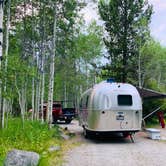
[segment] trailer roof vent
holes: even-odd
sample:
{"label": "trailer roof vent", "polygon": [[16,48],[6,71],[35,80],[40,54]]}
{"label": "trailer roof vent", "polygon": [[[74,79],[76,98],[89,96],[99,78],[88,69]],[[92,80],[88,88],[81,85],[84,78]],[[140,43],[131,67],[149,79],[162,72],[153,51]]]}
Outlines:
{"label": "trailer roof vent", "polygon": [[106,80],[108,84],[109,83],[114,83],[115,81],[115,79],[114,78],[110,78]]}

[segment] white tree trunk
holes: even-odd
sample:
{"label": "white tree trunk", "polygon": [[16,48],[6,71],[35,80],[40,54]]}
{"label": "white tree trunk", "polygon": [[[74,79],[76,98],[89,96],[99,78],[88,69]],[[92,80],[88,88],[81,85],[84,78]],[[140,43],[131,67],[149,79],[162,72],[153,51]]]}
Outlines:
{"label": "white tree trunk", "polygon": [[49,86],[48,101],[48,115],[47,119],[48,117],[49,128],[51,128],[52,118],[52,110],[53,100],[54,84],[54,66],[56,46],[56,25],[57,27],[56,22],[56,4],[55,2],[54,9],[54,24],[53,31],[53,35],[52,48],[53,46],[52,52],[50,66],[50,71]]}
{"label": "white tree trunk", "polygon": [[[3,45],[3,5],[1,1],[0,4],[1,2],[0,7],[0,71],[2,70],[2,66],[1,66],[2,64],[1,63],[3,52],[2,43]],[[2,80],[0,80],[0,125],[3,129],[4,127],[4,113],[2,107]]]}
{"label": "white tree trunk", "polygon": [[45,117],[44,116],[44,108],[42,107],[44,107],[43,103],[44,105],[44,99],[45,83],[45,66],[44,68],[45,60],[45,5],[44,3],[42,7],[43,9],[43,22],[41,22],[42,30],[41,34],[42,36],[41,35],[42,40],[41,47],[41,74],[42,72],[41,77],[41,120],[42,124],[44,122],[44,118],[47,118]]}
{"label": "white tree trunk", "polygon": [[21,114],[22,124],[24,128],[25,114],[26,99],[26,87],[25,89],[26,86],[24,83],[25,86],[23,86],[19,89],[18,85],[17,84],[17,77],[15,80],[15,84],[19,98],[19,103],[21,111]]}
{"label": "white tree trunk", "polygon": [[141,54],[139,50],[138,64],[138,80],[139,88],[142,88],[142,84],[141,71]]}
{"label": "white tree trunk", "polygon": [[43,71],[42,76],[42,81],[41,85],[42,83],[41,88],[41,118],[42,124],[44,121],[44,108],[43,110],[44,105],[43,107],[44,101],[44,97],[45,83],[45,74]]}
{"label": "white tree trunk", "polygon": [[[31,118],[32,122],[35,118],[35,79],[33,75],[32,82],[32,94],[31,98],[32,96],[31,100],[32,104],[31,102],[32,107],[32,111]],[[33,55],[32,60],[33,74],[34,72],[34,68],[35,54],[35,44],[33,40],[34,32],[35,25],[34,24],[34,19],[32,19],[31,25],[32,27],[32,43],[31,41],[32,49],[32,57]],[[34,17],[34,11],[33,2],[34,1],[30,0],[32,6],[32,10],[31,11],[32,17]]]}
{"label": "white tree trunk", "polygon": [[[31,118],[33,121],[36,117],[35,103],[35,79],[33,75],[32,82],[32,100],[31,98],[32,102],[32,114]],[[33,56],[33,60],[32,65],[34,65],[35,57],[35,49],[34,42],[32,42]],[[34,67],[33,69],[33,74],[34,72]]]}
{"label": "white tree trunk", "polygon": [[[64,100],[66,101],[67,99],[67,91],[66,80],[64,83]],[[66,102],[65,101],[64,107],[67,107],[66,103],[67,104],[67,102]]]}
{"label": "white tree trunk", "polygon": [[89,79],[88,66],[88,62],[86,60],[85,64],[86,76],[86,89],[90,88],[89,87]]}
{"label": "white tree trunk", "polygon": [[38,77],[36,83],[36,100],[35,105],[36,103],[35,107],[35,111],[36,115],[35,116],[36,120],[39,120],[39,116],[40,102],[40,85],[41,81],[40,80],[40,76],[38,72]]}
{"label": "white tree trunk", "polygon": [[160,87],[161,81],[161,71],[159,71],[158,79],[157,83],[158,89]]}
{"label": "white tree trunk", "polygon": [[44,48],[45,50],[44,45],[44,41],[42,42],[41,55],[42,56],[41,63],[41,73],[42,71],[41,78],[41,99],[40,97],[41,101],[41,118],[42,124],[44,121],[44,111],[43,106],[44,102],[44,98],[45,84],[45,72],[44,67],[45,57],[45,53]]}
{"label": "white tree trunk", "polygon": [[40,85],[41,81],[40,81],[39,66],[39,58],[37,55],[37,60],[36,64],[37,68],[37,72],[36,85],[36,89],[35,104],[35,112],[34,110],[35,115],[35,119],[38,120],[39,118],[39,111],[40,97]]}
{"label": "white tree trunk", "polygon": [[32,79],[32,113],[31,120],[33,120],[35,115],[34,116],[35,108],[35,89],[34,80],[34,76]]}
{"label": "white tree trunk", "polygon": [[[0,59],[2,59],[2,55],[3,53],[2,51],[3,47],[2,49],[3,39],[3,13],[4,15],[3,10],[3,4],[0,4]],[[2,3],[1,1],[0,3]]]}
{"label": "white tree trunk", "polygon": [[9,100],[8,102],[7,100],[7,107],[6,107],[8,111],[7,112],[6,120],[5,127],[8,128],[8,120],[9,116],[12,112],[12,110],[13,100]]}
{"label": "white tree trunk", "polygon": [[19,102],[21,110],[21,114],[23,127],[24,127],[25,116],[25,112],[26,100],[26,89],[27,88],[23,87],[21,88],[21,92],[17,93],[19,94]]}
{"label": "white tree trunk", "polygon": [[[7,15],[6,32],[6,41],[5,56],[5,73],[7,72],[8,58],[9,41],[9,34],[10,20],[10,12],[11,0],[8,0],[8,4]],[[9,110],[7,110],[7,106],[9,102],[9,100],[8,102],[6,98],[3,98],[3,113],[4,113]],[[4,85],[4,91],[3,89],[4,93],[6,93],[7,89],[6,82],[6,78],[5,76]]]}

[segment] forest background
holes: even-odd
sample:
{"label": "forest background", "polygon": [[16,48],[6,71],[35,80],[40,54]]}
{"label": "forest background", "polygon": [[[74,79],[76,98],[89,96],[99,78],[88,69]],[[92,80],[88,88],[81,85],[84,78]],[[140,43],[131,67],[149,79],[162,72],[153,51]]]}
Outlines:
{"label": "forest background", "polygon": [[[136,86],[142,87],[166,93],[166,47],[155,41],[151,35],[149,27],[153,13],[154,13],[153,6],[146,1],[140,0],[112,0],[108,1],[102,0],[99,1],[71,0],[13,0],[3,1],[1,0],[0,5],[0,105],[0,166],[6,154],[10,149],[15,148],[35,151],[42,155],[55,140],[54,144],[59,144],[63,147],[65,142],[61,143],[57,126],[52,130],[48,130],[47,123],[51,124],[52,120],[52,102],[55,100],[71,100],[78,106],[79,100],[82,93],[96,83],[109,78],[114,77],[117,82],[128,82]],[[99,24],[93,21],[87,25],[84,19],[83,11],[89,2],[96,3],[102,24]],[[160,106],[162,111],[166,111],[166,105],[164,100],[152,100],[147,102],[143,101],[143,114],[146,115]],[[60,151],[51,156],[49,155],[41,157],[41,163],[44,162],[43,165],[48,165],[48,160],[57,158],[62,155]],[[43,111],[43,104],[48,102],[48,115],[44,124]],[[146,120],[157,123],[157,116],[154,115]],[[56,162],[61,162],[58,158]]]}
{"label": "forest background", "polygon": [[[166,48],[152,38],[150,34],[149,25],[151,20],[151,16],[154,12],[152,6],[142,1],[137,2],[137,0],[133,1],[128,0],[128,6],[120,6],[129,12],[134,7],[131,20],[135,17],[134,14],[138,14],[137,18],[141,17],[135,22],[129,22],[128,25],[122,24],[120,20],[124,18],[123,12],[118,15],[118,6],[122,5],[111,1],[109,5],[103,0],[98,2],[99,13],[104,23],[100,26],[94,21],[87,25],[82,14],[80,14],[82,9],[88,4],[84,1],[69,0],[71,1],[52,0],[48,1],[44,0],[7,0],[3,6],[3,56],[1,57],[0,72],[0,90],[1,128],[4,128],[7,123],[8,116],[16,116],[21,115],[22,121],[28,116],[27,110],[32,109],[31,120],[39,120],[39,111],[43,112],[43,103],[48,101],[49,107],[49,113],[47,117],[47,122],[51,122],[51,113],[53,100],[73,100],[78,105],[80,95],[87,89],[91,87],[96,83],[113,76],[117,81],[128,82],[138,86],[156,90],[162,92],[166,92],[166,73],[164,72],[166,68]],[[151,101],[144,104],[144,114],[146,114],[156,107],[165,104],[163,100],[159,101]],[[121,26],[126,26],[131,27],[133,31],[125,33],[130,35],[125,39],[120,30]],[[105,17],[107,14],[112,15],[113,21],[117,23],[112,28],[110,20]],[[114,5],[115,10],[105,11],[110,5]],[[140,3],[139,9],[135,5],[131,5],[135,3]],[[118,34],[119,39],[116,41],[116,34]],[[165,110],[164,105],[161,109]],[[110,39],[116,42],[112,43]],[[43,118],[40,119],[43,123]],[[117,21],[119,16],[119,22]]]}

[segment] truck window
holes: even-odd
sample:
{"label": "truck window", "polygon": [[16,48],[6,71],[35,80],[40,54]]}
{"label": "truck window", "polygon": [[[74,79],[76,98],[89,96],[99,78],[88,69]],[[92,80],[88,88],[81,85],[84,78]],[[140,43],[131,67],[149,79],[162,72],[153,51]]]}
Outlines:
{"label": "truck window", "polygon": [[118,95],[118,105],[121,106],[131,106],[133,104],[132,100],[132,96],[130,95]]}
{"label": "truck window", "polygon": [[61,108],[61,104],[53,104],[53,107],[57,108]]}

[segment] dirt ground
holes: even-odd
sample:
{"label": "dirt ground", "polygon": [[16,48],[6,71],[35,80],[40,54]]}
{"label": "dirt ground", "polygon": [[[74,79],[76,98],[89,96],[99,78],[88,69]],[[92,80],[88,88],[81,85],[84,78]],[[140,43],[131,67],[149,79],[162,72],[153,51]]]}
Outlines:
{"label": "dirt ground", "polygon": [[67,127],[70,132],[76,133],[75,141],[80,142],[81,145],[69,151],[65,154],[64,161],[65,159],[63,166],[166,166],[166,129],[160,129],[161,133],[161,140],[152,140],[147,137],[147,133],[141,132],[136,133],[135,138],[135,143],[131,142],[130,138],[118,138],[90,139],[85,139],[82,133],[82,128],[78,126],[78,121],[74,121],[69,125],[61,125],[62,128]]}

